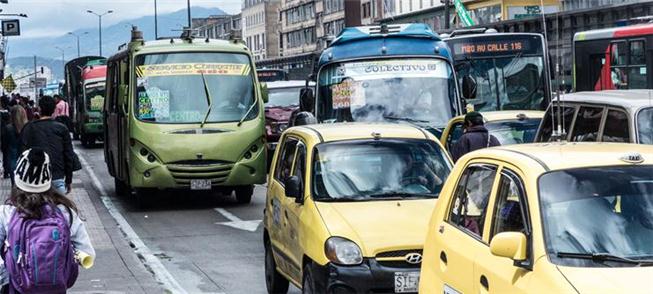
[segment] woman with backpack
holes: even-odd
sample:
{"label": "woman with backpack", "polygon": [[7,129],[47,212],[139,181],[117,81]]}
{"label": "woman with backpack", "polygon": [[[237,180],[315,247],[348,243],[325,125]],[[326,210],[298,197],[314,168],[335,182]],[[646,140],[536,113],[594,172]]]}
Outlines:
{"label": "woman with backpack", "polygon": [[49,156],[41,149],[30,149],[20,154],[14,176],[15,184],[10,197],[0,208],[0,241],[4,243],[2,255],[5,267],[0,269],[0,280],[4,284],[0,293],[49,293],[53,294],[64,293],[73,286],[77,278],[80,261],[82,256],[86,257],[85,264],[90,267],[95,254],[84,224],[79,217],[75,204],[69,199],[52,188]]}
{"label": "woman with backpack", "polygon": [[14,181],[13,176],[16,166],[20,148],[22,147],[19,138],[20,132],[22,131],[23,127],[28,121],[25,109],[19,105],[15,105],[10,110],[10,119],[9,124],[2,126],[2,137],[6,145],[3,152],[7,152],[8,167],[13,187]]}

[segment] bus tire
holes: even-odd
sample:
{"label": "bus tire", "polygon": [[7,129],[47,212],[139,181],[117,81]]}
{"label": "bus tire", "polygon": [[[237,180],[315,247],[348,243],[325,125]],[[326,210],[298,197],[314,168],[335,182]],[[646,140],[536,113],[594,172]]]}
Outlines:
{"label": "bus tire", "polygon": [[237,203],[242,204],[247,204],[251,202],[251,199],[253,194],[254,186],[252,185],[248,185],[244,186],[240,186],[235,188],[235,192]]}
{"label": "bus tire", "polygon": [[116,178],[114,178],[114,182],[115,192],[117,196],[125,196],[129,194],[130,194],[130,189],[128,185],[123,181]]}

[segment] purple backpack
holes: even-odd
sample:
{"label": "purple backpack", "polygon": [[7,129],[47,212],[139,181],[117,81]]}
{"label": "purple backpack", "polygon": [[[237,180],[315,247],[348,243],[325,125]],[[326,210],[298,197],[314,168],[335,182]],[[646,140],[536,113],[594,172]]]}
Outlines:
{"label": "purple backpack", "polygon": [[78,276],[78,265],[75,260],[73,247],[71,241],[69,221],[57,207],[50,205],[45,205],[42,209],[42,219],[26,219],[16,210],[9,220],[7,236],[4,250],[4,260],[10,283],[10,293],[18,292],[23,294],[36,293],[65,293],[67,289],[73,286]]}

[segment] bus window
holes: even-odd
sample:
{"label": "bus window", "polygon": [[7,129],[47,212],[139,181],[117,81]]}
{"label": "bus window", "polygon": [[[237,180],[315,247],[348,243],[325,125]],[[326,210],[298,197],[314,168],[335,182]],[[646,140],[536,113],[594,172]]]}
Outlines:
{"label": "bus window", "polygon": [[634,40],[629,42],[630,52],[628,78],[629,76],[629,89],[647,89],[647,74],[645,52],[645,40]]}
{"label": "bus window", "polygon": [[611,62],[612,66],[619,66],[626,65],[626,43],[622,41],[618,42],[612,43],[611,48]]}

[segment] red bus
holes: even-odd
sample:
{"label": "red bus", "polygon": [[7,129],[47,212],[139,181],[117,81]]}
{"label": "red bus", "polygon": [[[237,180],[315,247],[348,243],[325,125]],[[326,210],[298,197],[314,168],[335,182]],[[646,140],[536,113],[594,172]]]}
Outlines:
{"label": "red bus", "polygon": [[574,59],[574,91],[595,91],[613,89],[653,89],[653,75],[648,74],[653,68],[653,23],[643,24],[579,32],[574,35],[573,49]]}

